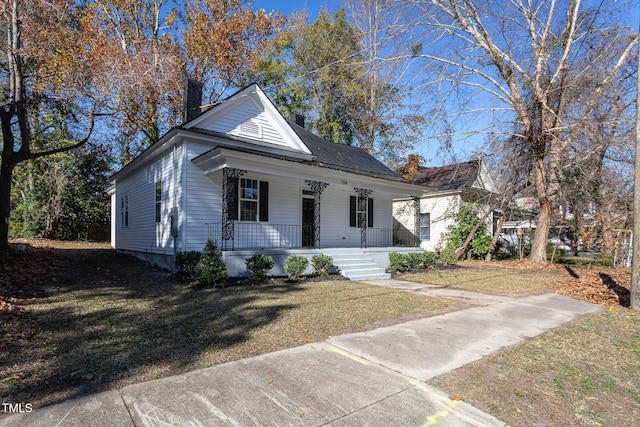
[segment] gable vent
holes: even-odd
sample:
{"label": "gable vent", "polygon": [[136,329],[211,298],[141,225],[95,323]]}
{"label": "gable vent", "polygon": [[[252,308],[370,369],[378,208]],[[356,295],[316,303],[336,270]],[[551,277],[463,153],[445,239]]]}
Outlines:
{"label": "gable vent", "polygon": [[262,138],[262,130],[260,125],[252,120],[247,121],[242,123],[239,129],[240,134],[247,136],[253,137]]}

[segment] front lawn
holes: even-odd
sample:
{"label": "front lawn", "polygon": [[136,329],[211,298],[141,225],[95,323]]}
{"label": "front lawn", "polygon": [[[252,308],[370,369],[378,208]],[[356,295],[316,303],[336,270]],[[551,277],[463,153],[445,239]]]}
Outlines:
{"label": "front lawn", "polygon": [[2,401],[31,403],[35,407],[54,403],[76,396],[179,373],[325,339],[329,336],[363,330],[368,323],[446,307],[450,302],[380,287],[342,280],[295,284],[282,281],[264,285],[231,286],[224,289],[197,289],[175,281],[165,271],[153,269],[132,258],[115,254],[112,250],[99,246],[86,249],[29,248],[26,254],[15,254],[0,265],[0,272],[12,285],[1,289],[0,304],[3,334],[0,338],[0,396]]}
{"label": "front lawn", "polygon": [[563,267],[553,266],[542,267],[528,262],[513,262],[505,261],[488,263],[484,262],[466,261],[448,267],[411,273],[400,274],[395,277],[401,280],[405,280],[428,284],[432,284],[464,290],[511,294],[541,291],[554,291],[559,283],[572,278],[571,272]]}
{"label": "front lawn", "polygon": [[460,396],[468,403],[493,415],[512,426],[640,426],[640,313],[636,310],[615,306],[611,309],[547,332],[539,337],[512,347],[434,379],[430,384],[452,395]]}

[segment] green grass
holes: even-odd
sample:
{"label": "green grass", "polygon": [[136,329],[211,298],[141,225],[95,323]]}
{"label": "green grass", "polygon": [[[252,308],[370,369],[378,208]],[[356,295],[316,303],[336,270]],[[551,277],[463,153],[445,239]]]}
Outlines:
{"label": "green grass", "polygon": [[329,336],[362,330],[368,323],[448,306],[449,302],[355,282],[333,281],[303,284],[287,284],[236,286],[223,289],[194,289],[157,273],[149,278],[134,276],[127,280],[101,275],[93,281],[73,285],[62,283],[59,291],[48,297],[33,299],[22,305],[26,312],[21,329],[34,329],[35,335],[29,339],[7,340],[7,350],[0,352],[0,396],[13,402],[30,402],[36,407],[88,393],[161,377],[325,339]]}

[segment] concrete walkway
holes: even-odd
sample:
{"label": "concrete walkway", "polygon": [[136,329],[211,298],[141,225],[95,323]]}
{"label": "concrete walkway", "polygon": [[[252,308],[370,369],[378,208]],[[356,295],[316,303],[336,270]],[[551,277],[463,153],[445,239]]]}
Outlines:
{"label": "concrete walkway", "polygon": [[407,282],[382,280],[371,283],[462,301],[470,308],[363,332],[330,338],[327,342],[316,343],[190,372],[186,374],[132,385],[121,389],[84,397],[3,419],[0,424],[6,426],[258,426],[268,425],[395,426],[427,425],[450,426],[500,426],[504,423],[463,402],[450,400],[444,393],[426,385],[424,381],[555,327],[603,309],[602,307],[554,294],[539,295],[517,298],[449,290]]}

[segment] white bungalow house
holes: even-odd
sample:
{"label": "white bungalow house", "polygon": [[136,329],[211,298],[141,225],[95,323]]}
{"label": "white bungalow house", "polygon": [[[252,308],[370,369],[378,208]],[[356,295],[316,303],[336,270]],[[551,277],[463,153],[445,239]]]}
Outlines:
{"label": "white bungalow house", "polygon": [[[409,155],[408,163],[400,172],[406,178],[425,187],[425,191],[420,199],[419,206],[414,199],[400,198],[394,201],[395,230],[403,231],[419,229],[420,247],[426,250],[433,251],[440,249],[441,240],[449,225],[454,223],[452,215],[459,212],[461,204],[465,201],[475,201],[488,203],[489,198],[496,191],[496,186],[485,165],[478,159],[466,162],[453,164],[440,167],[425,167],[418,165],[418,155]],[[487,219],[488,231],[493,234],[498,213],[493,211]]]}
{"label": "white bungalow house", "polygon": [[304,124],[290,122],[281,115],[259,87],[254,83],[204,112],[169,131],[153,145],[111,177],[109,192],[111,196],[111,245],[120,252],[129,253],[158,265],[173,268],[176,252],[202,250],[209,236],[218,242],[230,275],[245,275],[245,258],[259,252],[272,256],[277,265],[271,274],[282,274],[283,261],[291,254],[309,256],[319,253],[331,255],[344,274],[352,278],[383,277],[390,251],[414,251],[418,249],[393,247],[400,244],[412,247],[415,230],[393,233],[392,199],[421,196],[423,187],[408,182],[361,149],[329,142],[304,129]]}

